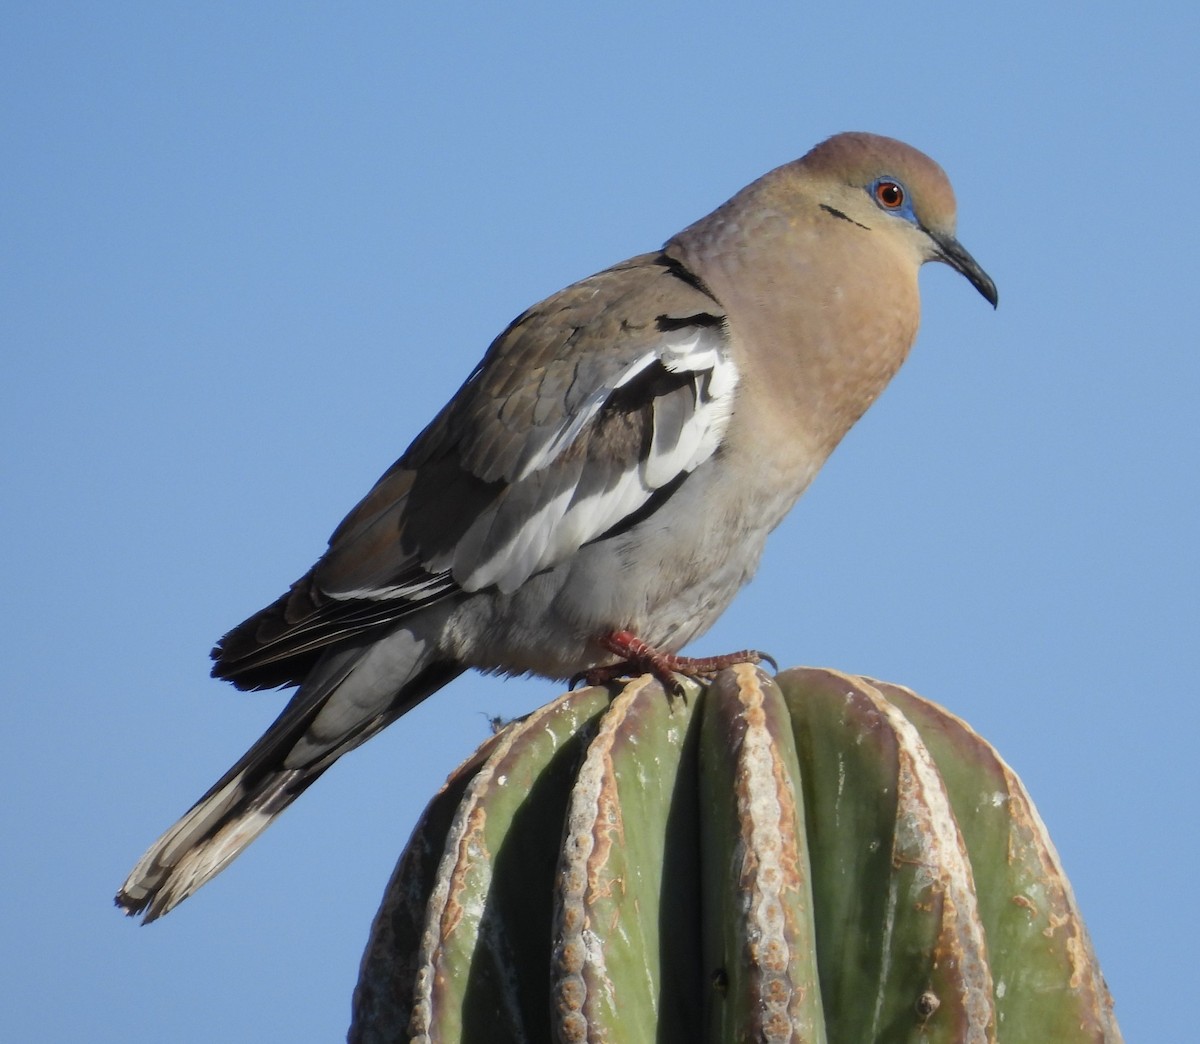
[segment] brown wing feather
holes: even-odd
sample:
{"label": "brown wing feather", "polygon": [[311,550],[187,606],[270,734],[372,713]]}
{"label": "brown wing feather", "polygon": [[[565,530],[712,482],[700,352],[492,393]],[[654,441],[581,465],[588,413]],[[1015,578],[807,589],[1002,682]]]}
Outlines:
{"label": "brown wing feather", "polygon": [[[286,594],[226,634],[213,650],[213,674],[248,690],[300,683],[326,647],[389,626],[418,609],[459,590],[447,572],[429,571],[426,564],[453,551],[476,518],[507,498],[520,471],[547,446],[562,423],[655,342],[666,322],[704,315],[712,322],[714,302],[679,265],[657,253],[639,256],[565,289],[518,317],[493,343],[484,358],[456,395],[334,531],[327,552]],[[563,458],[563,476],[541,476],[523,495],[551,496],[585,456],[599,476],[645,445],[650,409],[640,410],[625,394],[619,409],[593,426]],[[578,339],[586,336],[589,348],[582,351]],[[636,382],[653,393],[653,382]]]}

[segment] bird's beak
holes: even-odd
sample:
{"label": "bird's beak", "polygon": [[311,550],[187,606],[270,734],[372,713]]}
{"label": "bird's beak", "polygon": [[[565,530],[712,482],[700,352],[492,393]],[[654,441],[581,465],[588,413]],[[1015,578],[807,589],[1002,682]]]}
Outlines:
{"label": "bird's beak", "polygon": [[963,246],[953,236],[930,234],[939,248],[939,253],[936,259],[945,262],[968,279],[971,283],[994,308],[998,305],[998,291],[993,281]]}

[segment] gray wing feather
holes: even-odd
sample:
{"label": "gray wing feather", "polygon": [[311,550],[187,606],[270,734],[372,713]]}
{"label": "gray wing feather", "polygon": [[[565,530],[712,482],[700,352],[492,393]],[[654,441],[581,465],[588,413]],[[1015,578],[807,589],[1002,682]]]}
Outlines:
{"label": "gray wing feather", "polygon": [[326,554],[285,596],[226,635],[214,651],[214,674],[251,688],[299,681],[324,646],[383,627],[440,598],[493,586],[508,592],[608,532],[644,507],[654,492],[693,469],[717,448],[731,409],[738,375],[728,355],[723,315],[714,299],[664,254],[636,257],[557,293],[516,319],[496,341],[454,398],[335,531]]}

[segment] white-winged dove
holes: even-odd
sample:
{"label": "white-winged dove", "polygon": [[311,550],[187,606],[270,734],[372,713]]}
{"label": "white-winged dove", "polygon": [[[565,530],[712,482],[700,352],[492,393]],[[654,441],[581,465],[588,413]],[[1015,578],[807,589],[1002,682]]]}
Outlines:
{"label": "white-winged dove", "polygon": [[118,906],[153,921],[224,867],[330,765],[470,667],[489,672],[603,680],[623,672],[703,674],[756,653],[692,660],[674,654],[712,624],[755,570],[766,540],[834,448],[904,362],[920,318],[917,271],[926,260],[949,263],[995,306],[996,286],[955,238],[954,193],[943,171],[925,155],[892,139],[857,133],[838,135],[761,178],[652,253],[642,254],[573,285],[523,313],[499,336],[457,394],[334,532],[325,555],[284,596],[225,635],[214,650],[213,674],[243,689],[300,686],[275,723],[196,805],[144,854],[117,895]]}

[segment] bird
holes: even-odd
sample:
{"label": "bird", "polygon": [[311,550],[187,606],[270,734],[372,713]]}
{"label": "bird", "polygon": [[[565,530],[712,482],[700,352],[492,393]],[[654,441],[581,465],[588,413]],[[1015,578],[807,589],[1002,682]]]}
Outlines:
{"label": "bird", "polygon": [[945,262],[996,308],[996,285],[956,238],[956,196],[942,167],[912,146],[873,133],[837,134],[755,181],[655,249],[576,282],[522,313],[495,339],[459,390],[335,530],[323,555],[283,596],[224,635],[213,650],[212,675],[245,690],[297,687],[276,721],[141,859],[116,895],[117,906],[149,923],[169,911],[224,868],[330,766],[467,670],[599,682],[648,672],[670,686],[677,675],[699,677],[761,655],[751,650],[696,659],[679,651],[710,627],[757,568],[765,542],[851,427],[881,393],[911,351],[919,321],[918,269],[927,261]]}

